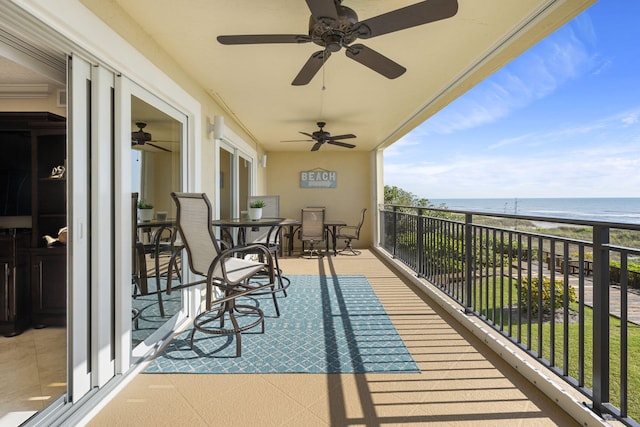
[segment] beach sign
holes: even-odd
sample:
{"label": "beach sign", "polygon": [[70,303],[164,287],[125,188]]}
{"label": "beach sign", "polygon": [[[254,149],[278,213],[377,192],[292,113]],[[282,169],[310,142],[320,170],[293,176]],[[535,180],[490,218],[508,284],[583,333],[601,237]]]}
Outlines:
{"label": "beach sign", "polygon": [[300,172],[300,188],[336,188],[337,184],[337,171],[330,171],[322,169],[313,169],[315,170],[303,171]]}

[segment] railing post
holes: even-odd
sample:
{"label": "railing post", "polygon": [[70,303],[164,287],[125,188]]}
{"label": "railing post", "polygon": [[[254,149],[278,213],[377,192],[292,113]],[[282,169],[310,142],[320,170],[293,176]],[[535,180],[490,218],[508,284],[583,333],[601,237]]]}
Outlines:
{"label": "railing post", "polygon": [[606,246],[609,242],[609,228],[602,226],[593,226],[593,233],[593,361],[593,408],[599,415],[604,412],[605,404],[609,402],[609,391],[610,372],[609,361],[610,357],[609,332],[609,288],[610,276],[609,251]]}
{"label": "railing post", "polygon": [[473,256],[472,245],[472,214],[465,214],[464,240],[465,244],[464,248],[465,254],[465,285],[464,304],[466,313],[472,313],[472,261]]}
{"label": "railing post", "polygon": [[392,232],[392,254],[394,258],[396,256],[397,240],[397,212],[398,208],[397,206],[393,206],[393,211]]}
{"label": "railing post", "polygon": [[423,209],[418,207],[417,212],[417,257],[418,255],[417,266],[418,276],[424,275],[424,242],[425,234],[423,216]]}

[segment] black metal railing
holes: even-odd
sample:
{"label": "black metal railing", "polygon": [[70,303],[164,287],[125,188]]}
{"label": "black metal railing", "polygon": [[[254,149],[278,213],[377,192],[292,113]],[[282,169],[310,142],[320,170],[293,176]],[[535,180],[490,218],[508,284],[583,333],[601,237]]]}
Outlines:
{"label": "black metal railing", "polygon": [[[629,390],[631,384],[640,385],[640,369],[630,361],[638,360],[640,354],[631,354],[640,347],[639,318],[628,318],[634,308],[640,317],[640,274],[629,270],[630,260],[640,259],[640,249],[615,245],[610,242],[612,230],[640,231],[640,225],[574,220],[556,218],[474,212],[392,205],[385,205],[380,209],[381,247],[429,281],[462,306],[467,313],[476,316],[526,351],[568,383],[591,399],[593,410],[601,415],[613,416],[628,425],[639,425],[635,420],[640,419],[640,390]],[[545,222],[553,225],[562,224],[592,229],[591,240],[585,240],[544,234],[516,228],[525,221]],[[499,219],[500,225],[489,225],[487,218]]]}

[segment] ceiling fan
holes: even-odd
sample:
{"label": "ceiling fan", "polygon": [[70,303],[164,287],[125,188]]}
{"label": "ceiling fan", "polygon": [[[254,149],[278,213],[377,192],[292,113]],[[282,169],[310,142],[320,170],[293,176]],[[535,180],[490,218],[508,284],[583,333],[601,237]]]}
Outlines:
{"label": "ceiling fan", "polygon": [[142,146],[147,144],[165,152],[171,152],[171,150],[165,148],[151,142],[152,140],[152,136],[150,133],[143,131],[147,124],[143,122],[136,122],[136,126],[140,129],[131,133],[132,142],[132,146]]}
{"label": "ceiling fan", "polygon": [[305,132],[298,132],[311,138],[310,140],[296,140],[282,141],[285,142],[311,141],[315,141],[315,143],[311,149],[311,151],[315,151],[319,150],[321,146],[325,143],[343,147],[346,148],[354,148],[356,145],[343,142],[337,140],[342,139],[356,138],[356,136],[352,134],[348,134],[333,136],[328,132],[323,130],[326,123],[321,121],[316,123],[320,130],[314,132],[310,134]]}
{"label": "ceiling fan", "polygon": [[367,19],[359,22],[355,11],[341,4],[342,0],[305,0],[311,12],[308,35],[273,34],[263,35],[222,35],[217,37],[218,42],[225,45],[282,43],[295,43],[299,44],[312,42],[324,48],[312,54],[291,84],[296,86],[308,84],[320,69],[331,54],[345,48],[346,56],[390,79],[398,78],[406,71],[404,67],[363,44],[352,44],[357,38],[366,39],[444,19],[454,16],[458,9],[458,0],[427,0]]}

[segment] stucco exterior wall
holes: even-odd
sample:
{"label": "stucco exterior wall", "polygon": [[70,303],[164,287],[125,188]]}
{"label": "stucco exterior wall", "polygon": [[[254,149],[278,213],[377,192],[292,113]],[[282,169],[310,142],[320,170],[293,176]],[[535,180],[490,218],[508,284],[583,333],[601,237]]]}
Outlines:
{"label": "stucco exterior wall", "polygon": [[[300,218],[300,210],[307,206],[325,206],[327,218],[344,220],[349,225],[357,225],[362,207],[368,209],[359,242],[354,241],[353,247],[370,247],[372,240],[372,211],[371,207],[373,194],[370,180],[371,172],[370,152],[353,151],[320,151],[316,152],[271,152],[266,170],[267,184],[266,195],[280,195],[280,213],[282,217]],[[322,169],[337,172],[337,188],[300,188],[300,171]]]}

